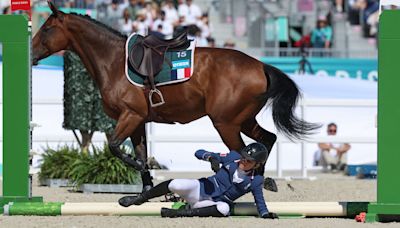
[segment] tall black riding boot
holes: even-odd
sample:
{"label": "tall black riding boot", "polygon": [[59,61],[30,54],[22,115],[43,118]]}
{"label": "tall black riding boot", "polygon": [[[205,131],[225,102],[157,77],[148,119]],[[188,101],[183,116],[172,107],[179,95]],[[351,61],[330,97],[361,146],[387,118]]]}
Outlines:
{"label": "tall black riding boot", "polygon": [[216,204],[212,206],[204,207],[200,208],[186,209],[176,209],[162,208],[161,211],[161,216],[164,217],[174,218],[177,217],[192,217],[196,216],[201,217],[210,217],[208,216],[217,217],[225,217],[225,215],[221,214],[218,210]]}
{"label": "tall black riding boot", "polygon": [[123,197],[118,201],[121,206],[127,207],[134,204],[135,205],[140,205],[152,198],[158,197],[166,194],[170,192],[169,188],[168,187],[169,183],[173,180],[169,180],[161,183],[152,188],[148,191],[142,193],[137,196],[127,196]]}

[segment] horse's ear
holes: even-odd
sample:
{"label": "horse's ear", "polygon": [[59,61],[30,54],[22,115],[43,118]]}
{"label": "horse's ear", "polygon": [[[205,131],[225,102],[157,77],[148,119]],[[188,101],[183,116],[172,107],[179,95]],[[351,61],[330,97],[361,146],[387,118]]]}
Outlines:
{"label": "horse's ear", "polygon": [[52,12],[55,17],[61,19],[59,20],[63,20],[63,13],[57,9],[57,8],[51,0],[49,0],[47,1],[50,8]]}
{"label": "horse's ear", "polygon": [[49,6],[49,7],[54,15],[57,16],[59,11],[58,10],[57,8],[52,1],[48,0],[47,2]]}

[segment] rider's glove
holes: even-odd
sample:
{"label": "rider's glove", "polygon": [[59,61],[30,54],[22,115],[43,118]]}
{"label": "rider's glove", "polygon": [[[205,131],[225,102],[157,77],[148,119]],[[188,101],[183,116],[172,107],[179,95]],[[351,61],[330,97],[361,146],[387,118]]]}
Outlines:
{"label": "rider's glove", "polygon": [[279,218],[277,214],[276,213],[268,212],[270,213],[266,213],[262,215],[261,214],[261,218],[268,219],[277,219]]}
{"label": "rider's glove", "polygon": [[220,169],[220,165],[219,161],[215,158],[211,156],[208,159],[208,160],[211,164],[211,168],[214,172],[218,172]]}

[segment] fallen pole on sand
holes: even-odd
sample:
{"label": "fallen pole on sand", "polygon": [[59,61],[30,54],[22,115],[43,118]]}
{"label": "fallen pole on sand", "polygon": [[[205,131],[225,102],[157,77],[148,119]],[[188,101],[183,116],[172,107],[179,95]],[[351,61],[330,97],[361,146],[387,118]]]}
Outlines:
{"label": "fallen pole on sand", "polygon": [[[10,203],[4,206],[4,215],[36,215],[40,216],[75,215],[106,215],[133,216],[159,216],[161,207],[172,208],[178,208],[184,206],[184,203],[161,202],[149,202],[139,206],[134,205],[126,208],[112,202],[106,203],[99,203],[95,202],[87,203]],[[270,212],[274,212],[281,216],[310,217],[349,217],[353,218],[358,214],[367,210],[368,202],[267,202]],[[236,203],[232,211],[232,216],[258,216],[256,207],[254,203],[241,202]]]}

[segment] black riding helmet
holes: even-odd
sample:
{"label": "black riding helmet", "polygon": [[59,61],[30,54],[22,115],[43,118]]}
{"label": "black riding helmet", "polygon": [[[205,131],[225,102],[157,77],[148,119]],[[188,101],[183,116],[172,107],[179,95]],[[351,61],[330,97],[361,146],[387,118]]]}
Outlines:
{"label": "black riding helmet", "polygon": [[265,146],[263,144],[256,142],[257,143],[252,143],[243,148],[240,152],[240,153],[244,159],[256,161],[258,163],[262,163],[266,162],[267,158],[268,158],[269,152]]}

